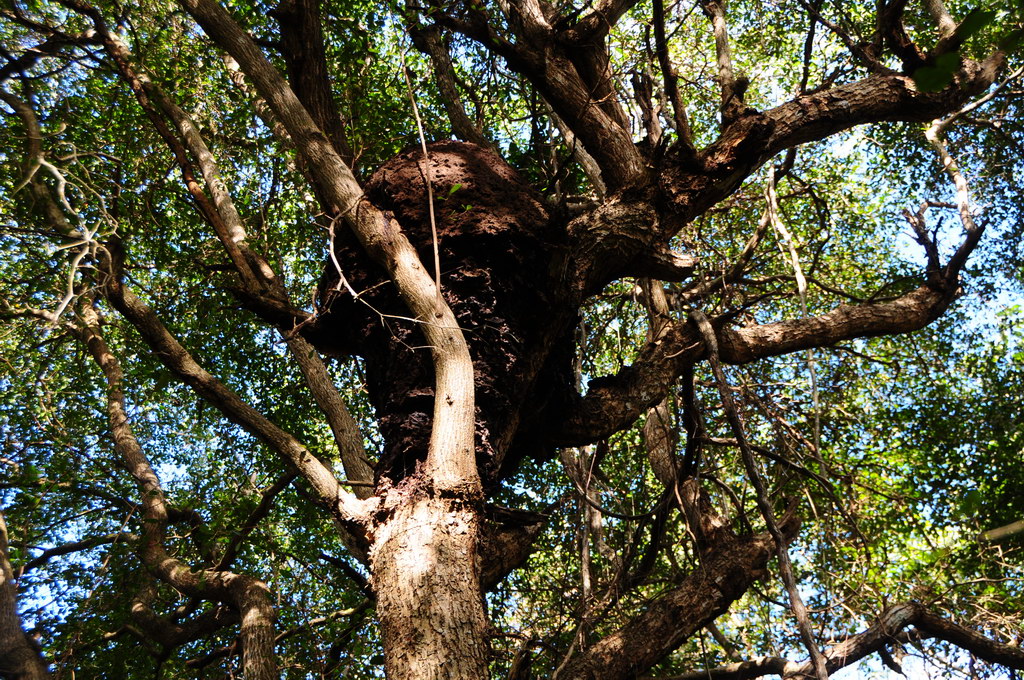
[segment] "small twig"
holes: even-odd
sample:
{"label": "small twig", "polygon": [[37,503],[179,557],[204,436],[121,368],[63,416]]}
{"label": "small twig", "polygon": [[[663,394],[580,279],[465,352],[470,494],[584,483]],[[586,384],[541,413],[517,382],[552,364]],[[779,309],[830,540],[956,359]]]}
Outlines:
{"label": "small twig", "polygon": [[[776,190],[776,179],[773,165],[768,165],[768,180],[766,189],[767,215],[780,240],[785,242],[796,282],[803,318],[810,317],[807,302],[808,284],[802,268],[794,239],[779,215],[779,202]],[[821,455],[820,440],[820,408],[816,369],[816,361],[813,347],[806,350],[806,358],[809,374],[814,422],[813,433],[814,454],[823,472],[828,472],[827,467]],[[780,242],[780,250],[784,244]]]}
{"label": "small twig", "polygon": [[773,512],[768,500],[765,486],[746,436],[726,377],[718,357],[718,345],[714,330],[706,316],[700,310],[692,309],[689,313],[691,318],[696,324],[705,342],[709,360],[727,418],[734,432],[748,476],[755,491],[756,504],[775,543],[780,571],[803,642],[810,655],[818,680],[827,680],[828,676],[825,659],[813,639],[807,608],[798,591],[787,547],[787,541],[774,517]]}

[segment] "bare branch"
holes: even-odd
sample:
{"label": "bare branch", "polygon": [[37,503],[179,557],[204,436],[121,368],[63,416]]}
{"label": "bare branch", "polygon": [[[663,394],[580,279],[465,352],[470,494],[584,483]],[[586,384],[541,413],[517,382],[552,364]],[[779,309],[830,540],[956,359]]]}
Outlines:
{"label": "bare branch", "polygon": [[716,46],[718,77],[720,92],[721,127],[725,129],[746,109],[743,101],[746,89],[749,83],[745,76],[739,76],[734,72],[725,13],[725,2],[720,0],[701,0],[700,4],[702,9],[711,22]]}
{"label": "bare branch", "polygon": [[950,37],[955,32],[957,25],[955,21],[951,16],[943,0],[924,0],[925,8],[937,26],[940,39]]}
{"label": "bare branch", "polygon": [[43,566],[54,558],[92,549],[99,546],[114,543],[118,541],[133,542],[139,539],[137,535],[125,532],[117,532],[104,535],[90,537],[80,540],[67,543],[43,550],[40,554],[25,563],[19,570],[19,575]]}
{"label": "bare branch", "polygon": [[132,431],[124,404],[123,376],[119,362],[107,346],[99,330],[99,317],[94,308],[87,305],[81,310],[82,326],[77,333],[106,378],[107,386],[107,408],[115,449],[138,486],[144,511],[144,518],[139,553],[147,568],[159,578],[179,590],[196,597],[231,602],[242,614],[241,634],[246,643],[243,663],[247,677],[264,680],[277,677],[277,666],[271,642],[273,638],[273,611],[267,587],[262,581],[248,576],[225,571],[193,570],[166,552],[164,542],[168,513],[166,500],[158,478]]}
{"label": "bare branch", "polygon": [[665,91],[672,108],[673,118],[684,162],[693,161],[696,157],[696,149],[693,142],[693,136],[689,124],[685,106],[678,88],[678,78],[669,53],[665,27],[665,12],[663,0],[654,0],[652,9],[653,15],[655,42],[657,57],[665,87]]}
{"label": "bare branch", "polygon": [[446,111],[454,133],[460,139],[485,147],[493,147],[493,143],[489,141],[466,113],[456,82],[455,72],[450,53],[443,41],[439,28],[435,26],[421,26],[413,16],[406,19],[412,24],[409,29],[414,45],[422,52],[430,57],[440,97]]}

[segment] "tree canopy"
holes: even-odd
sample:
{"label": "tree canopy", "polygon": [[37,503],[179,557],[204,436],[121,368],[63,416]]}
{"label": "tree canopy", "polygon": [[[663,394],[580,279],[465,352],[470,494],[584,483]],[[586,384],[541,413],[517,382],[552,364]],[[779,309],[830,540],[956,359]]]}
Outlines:
{"label": "tree canopy", "polygon": [[853,664],[863,676],[1011,677],[1024,668],[1024,328],[1021,315],[1024,4],[706,0],[466,0],[440,1],[5,0],[0,11],[0,678],[553,678],[824,678]]}

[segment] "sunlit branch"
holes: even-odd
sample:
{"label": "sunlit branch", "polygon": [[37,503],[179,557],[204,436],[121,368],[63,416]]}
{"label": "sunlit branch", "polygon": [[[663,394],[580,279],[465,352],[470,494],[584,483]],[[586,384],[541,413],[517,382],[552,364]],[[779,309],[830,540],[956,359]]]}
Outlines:
{"label": "sunlit branch", "polygon": [[700,5],[705,14],[711,22],[715,40],[717,59],[717,74],[720,90],[720,108],[722,129],[726,128],[744,108],[744,95],[749,82],[745,76],[738,76],[734,71],[733,62],[725,13],[725,3],[719,0],[701,0]]}
{"label": "sunlit branch", "polygon": [[955,21],[951,16],[943,0],[924,0],[923,4],[937,27],[940,38],[946,38],[950,36],[955,32],[957,25]]}
{"label": "sunlit branch", "polygon": [[191,14],[218,45],[232,55],[288,131],[318,184],[369,254],[389,272],[403,299],[417,319],[428,321],[420,326],[433,350],[436,381],[435,394],[446,396],[435,400],[433,426],[427,460],[436,484],[443,486],[478,488],[479,478],[475,465],[472,415],[474,411],[472,364],[465,340],[451,311],[441,298],[412,245],[391,220],[366,201],[361,188],[351,171],[318,128],[281,75],[223,7],[211,0],[181,0],[182,6]]}
{"label": "sunlit branch", "polygon": [[82,323],[77,332],[107,381],[107,410],[115,449],[139,489],[144,515],[139,552],[143,561],[152,573],[175,588],[196,597],[231,602],[242,614],[241,634],[246,643],[244,665],[247,677],[262,680],[269,680],[277,676],[277,666],[272,646],[267,645],[273,634],[273,611],[267,587],[262,581],[249,576],[225,571],[193,570],[167,552],[164,543],[168,517],[167,504],[159,479],[134,434],[125,408],[123,388],[124,377],[118,360],[110,350],[99,330],[100,317],[91,305],[85,304],[80,312]]}

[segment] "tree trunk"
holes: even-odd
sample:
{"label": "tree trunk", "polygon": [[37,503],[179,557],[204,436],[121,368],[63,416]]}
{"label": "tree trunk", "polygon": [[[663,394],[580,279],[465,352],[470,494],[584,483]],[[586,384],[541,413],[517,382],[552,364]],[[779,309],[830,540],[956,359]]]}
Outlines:
{"label": "tree trunk", "polygon": [[0,511],[0,677],[24,680],[49,680],[51,676],[43,659],[38,651],[31,645],[22,625],[17,609],[17,589],[11,564],[8,558],[8,544],[7,527],[4,515]]}
{"label": "tree trunk", "polygon": [[476,508],[460,499],[442,496],[408,482],[391,491],[386,506],[391,514],[377,527],[370,556],[373,585],[378,597],[378,613],[384,644],[386,674],[390,680],[478,680],[488,677],[489,648],[476,553],[481,515]]}

